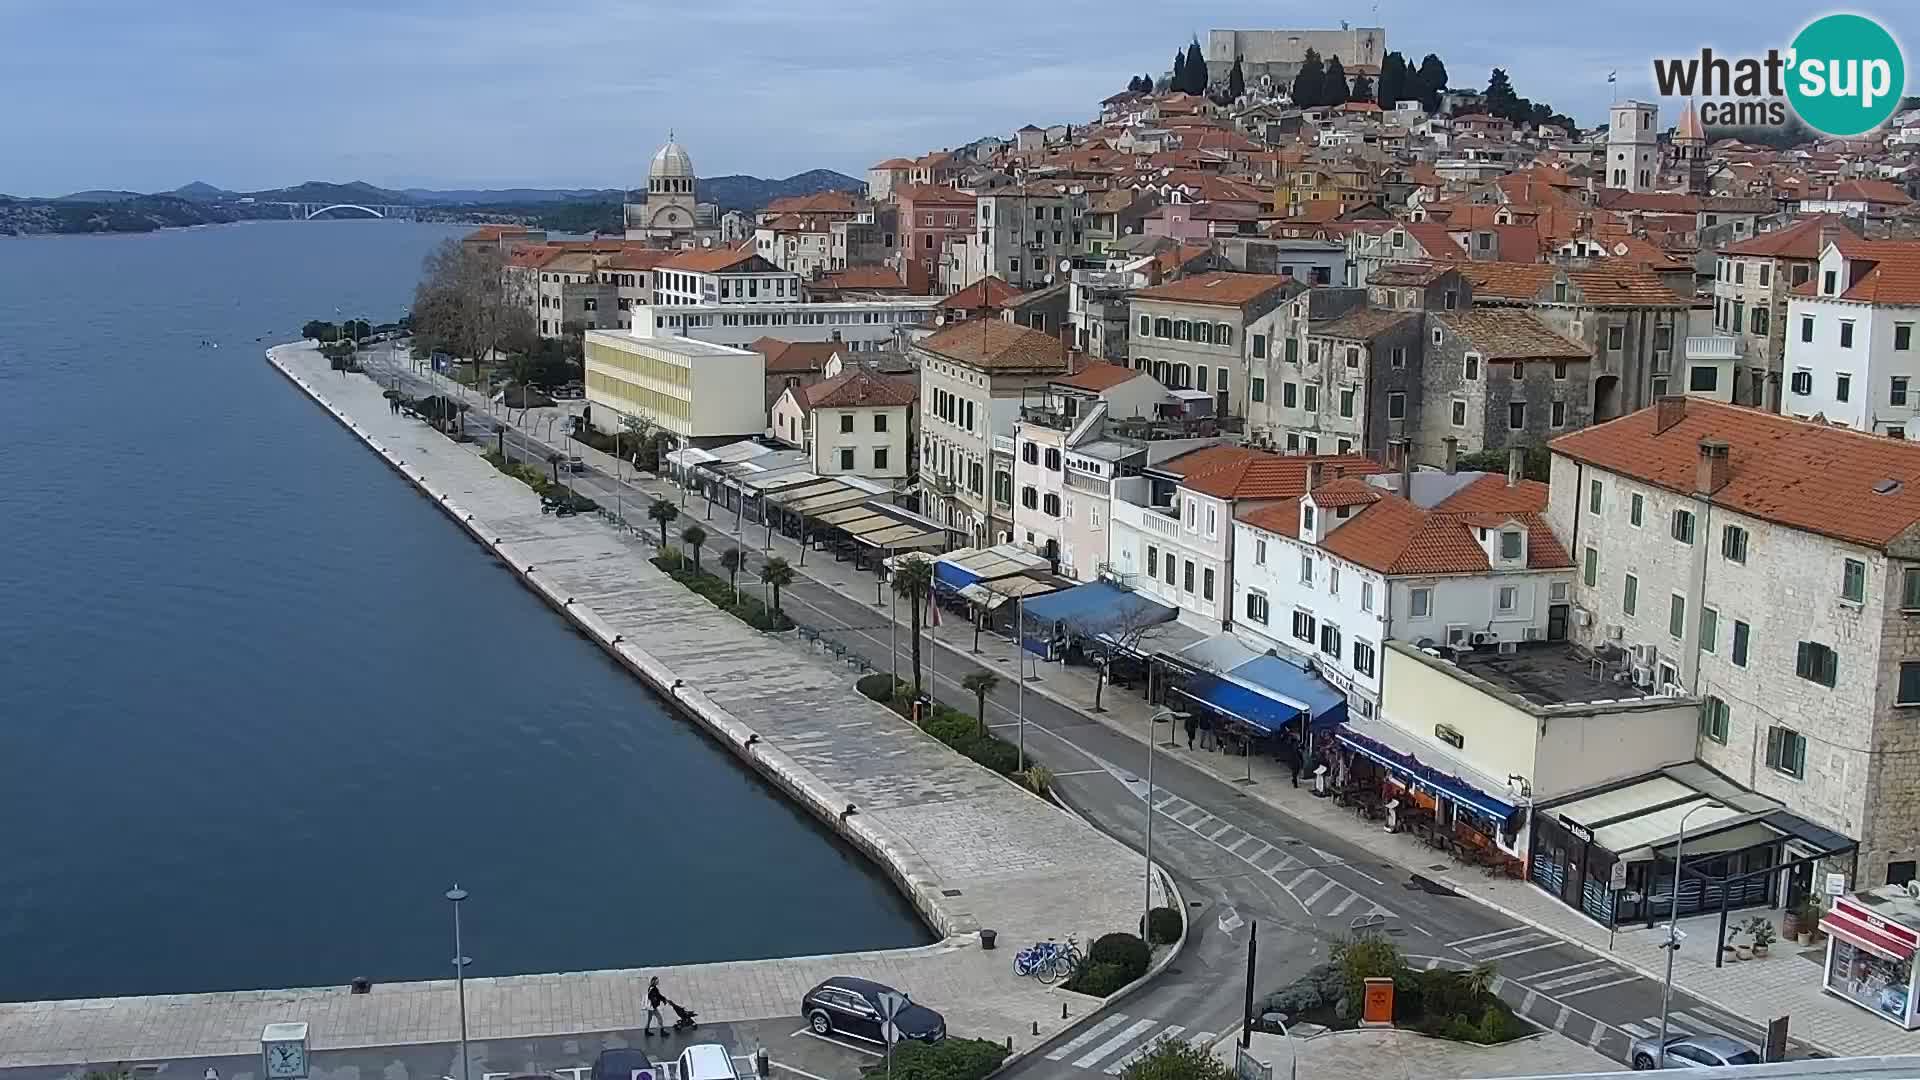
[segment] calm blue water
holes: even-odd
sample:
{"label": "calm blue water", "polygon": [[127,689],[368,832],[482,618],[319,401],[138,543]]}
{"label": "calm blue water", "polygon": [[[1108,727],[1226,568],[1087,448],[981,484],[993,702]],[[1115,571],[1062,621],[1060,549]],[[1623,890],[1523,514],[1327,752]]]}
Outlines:
{"label": "calm blue water", "polygon": [[459,228],[380,222],[263,223],[125,237],[0,239],[0,709],[0,1000],[292,986],[445,976],[452,951],[447,886],[466,886],[466,948],[481,975],[796,955],[923,943],[928,936],[901,898],[867,863],[768,790],[563,623],[262,360],[262,348],[335,309],[383,321],[404,310],[423,254]]}

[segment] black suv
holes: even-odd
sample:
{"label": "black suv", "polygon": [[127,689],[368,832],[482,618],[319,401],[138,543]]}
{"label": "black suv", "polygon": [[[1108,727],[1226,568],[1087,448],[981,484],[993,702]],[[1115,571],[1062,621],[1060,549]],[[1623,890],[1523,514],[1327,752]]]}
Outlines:
{"label": "black suv", "polygon": [[[801,1012],[812,1031],[821,1036],[837,1034],[883,1044],[880,995],[899,992],[883,984],[854,977],[835,977],[822,982],[804,995],[801,1002]],[[893,1020],[901,1038],[931,1043],[945,1039],[947,1032],[944,1020],[938,1012],[909,1001]]]}

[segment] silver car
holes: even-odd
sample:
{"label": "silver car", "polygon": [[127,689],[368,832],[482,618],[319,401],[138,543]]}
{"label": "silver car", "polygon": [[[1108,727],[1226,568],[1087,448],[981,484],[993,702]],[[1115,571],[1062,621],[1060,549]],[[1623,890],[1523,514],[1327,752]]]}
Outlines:
{"label": "silver car", "polygon": [[[1665,1069],[1696,1068],[1759,1064],[1762,1056],[1753,1048],[1735,1039],[1714,1035],[1680,1035],[1667,1038]],[[1659,1039],[1655,1038],[1634,1040],[1631,1047],[1630,1063],[1635,1070],[1650,1070],[1660,1067]]]}

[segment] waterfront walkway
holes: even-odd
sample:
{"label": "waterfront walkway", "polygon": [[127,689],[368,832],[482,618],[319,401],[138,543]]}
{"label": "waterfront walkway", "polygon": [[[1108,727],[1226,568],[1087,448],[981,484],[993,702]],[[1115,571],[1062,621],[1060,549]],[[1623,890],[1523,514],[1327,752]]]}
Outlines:
{"label": "waterfront walkway", "polygon": [[[875,855],[944,938],[927,947],[830,956],[468,980],[466,992],[474,1041],[642,1026],[645,976],[657,973],[670,993],[713,1022],[795,1016],[801,993],[829,974],[856,974],[898,986],[946,1015],[951,1031],[1030,1046],[1086,1015],[1098,1002],[1012,975],[1012,951],[1028,941],[1073,933],[1082,939],[1136,926],[1145,879],[1141,857],[1078,819],[964,759],[852,689],[852,673],[802,644],[756,633],[666,577],[646,561],[652,549],[591,517],[544,517],[531,490],[415,420],[391,413],[376,382],[334,372],[311,347],[283,345],[269,355],[512,566],[513,570],[636,671],[671,694],[718,738],[857,846]],[[329,988],[0,1004],[0,1067],[253,1054],[267,1022],[306,1021],[316,1050],[457,1039],[460,1019],[452,980],[377,985],[366,996]],[[764,890],[778,904],[779,866],[733,868],[698,887]],[[999,930],[1002,949],[982,951],[975,930]]]}

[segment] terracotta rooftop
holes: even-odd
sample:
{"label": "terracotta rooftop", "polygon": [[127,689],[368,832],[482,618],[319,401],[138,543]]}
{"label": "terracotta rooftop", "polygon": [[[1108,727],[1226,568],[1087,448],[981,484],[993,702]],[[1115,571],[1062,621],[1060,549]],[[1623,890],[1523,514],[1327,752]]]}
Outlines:
{"label": "terracotta rooftop", "polygon": [[914,164],[910,159],[895,157],[883,161],[869,167],[872,170],[902,170],[911,169]]}
{"label": "terracotta rooftop", "polygon": [[950,326],[918,342],[916,347],[952,361],[989,371],[1066,371],[1067,363],[1063,342],[1047,333],[996,319],[978,318]]}
{"label": "terracotta rooftop", "polygon": [[486,241],[528,235],[532,230],[522,225],[497,224],[480,226],[463,238],[467,241]]}
{"label": "terracotta rooftop", "polygon": [[1431,285],[1447,274],[1455,270],[1454,266],[1429,262],[1401,262],[1387,264],[1374,272],[1369,278],[1369,284],[1389,286],[1402,286],[1425,287]]}
{"label": "terracotta rooftop", "polygon": [[1169,283],[1138,291],[1132,294],[1135,299],[1170,301],[1234,307],[1242,307],[1291,281],[1286,276],[1221,272],[1210,272],[1191,276]]}
{"label": "terracotta rooftop", "polygon": [[1569,569],[1575,564],[1540,512],[1466,514],[1435,509],[1423,511],[1397,495],[1388,495],[1364,509],[1321,539],[1320,547],[1328,553],[1382,573],[1397,575],[1433,575],[1487,573],[1494,569],[1478,537],[1481,529],[1498,529],[1511,522],[1526,529],[1528,570]]}
{"label": "terracotta rooftop", "polygon": [[1473,481],[1438,504],[1434,509],[1462,513],[1493,512],[1497,513],[1546,512],[1550,485],[1527,479],[1511,485],[1503,474],[1488,474]]}
{"label": "terracotta rooftop", "polygon": [[857,266],[827,273],[811,283],[812,287],[847,290],[870,289],[900,289],[905,287],[899,274],[888,266]]}
{"label": "terracotta rooftop", "polygon": [[757,257],[754,251],[735,248],[715,248],[680,252],[660,264],[668,269],[693,272],[716,273],[730,269]]}
{"label": "terracotta rooftop", "polygon": [[1098,393],[1138,378],[1147,377],[1145,371],[1138,371],[1119,363],[1096,361],[1086,365],[1080,370],[1070,375],[1052,380],[1053,384],[1068,386],[1091,392]]}
{"label": "terracotta rooftop", "polygon": [[1581,269],[1557,267],[1549,264],[1518,262],[1462,262],[1458,268],[1473,283],[1476,300],[1491,299],[1526,302],[1548,298],[1556,274],[1564,274],[1586,305],[1598,307],[1691,307],[1691,301],[1674,292],[1653,272],[1626,264],[1604,264]]}
{"label": "terracotta rooftop", "polygon": [[1492,308],[1435,313],[1435,317],[1452,332],[1463,337],[1489,361],[1546,359],[1561,360],[1589,360],[1588,347],[1559,334],[1523,310]]}
{"label": "terracotta rooftop", "polygon": [[998,309],[1012,299],[1021,295],[1021,291],[997,276],[990,275],[946,297],[936,306],[948,310],[964,310],[969,311],[982,308]]}
{"label": "terracotta rooftop", "polygon": [[1858,179],[1834,183],[1826,193],[1812,192],[1802,198],[1824,198],[1839,201],[1863,201],[1873,204],[1896,206],[1905,206],[1913,201],[1901,188],[1886,181],[1871,179]]}
{"label": "terracotta rooftop", "polygon": [[817,372],[823,369],[827,361],[842,345],[838,342],[790,342],[768,336],[758,339],[748,346],[752,351],[761,353],[765,360],[765,369],[768,374],[785,374]]}
{"label": "terracotta rooftop", "polygon": [[880,375],[863,368],[856,368],[833,378],[802,388],[807,406],[813,408],[891,407],[910,406],[917,398],[917,385],[913,380]]}
{"label": "terracotta rooftop", "polygon": [[[1718,439],[1730,446],[1729,481],[1713,497],[1714,504],[1789,527],[1882,550],[1920,525],[1920,443],[1877,436],[1693,397],[1667,399],[1652,407],[1558,438],[1550,444],[1551,450],[1574,460],[1679,493],[1694,492],[1702,439]],[[1654,431],[1662,406],[1680,415],[1665,431]]]}
{"label": "terracotta rooftop", "polygon": [[[1847,288],[1838,299],[1867,303],[1906,306],[1920,305],[1920,241],[1863,241],[1846,232],[1841,240],[1842,250],[1849,261],[1866,265],[1864,272],[1855,272]],[[1811,279],[1795,292],[1811,296],[1815,281]]]}
{"label": "terracotta rooftop", "polygon": [[896,200],[927,206],[948,206],[973,208],[976,204],[976,198],[973,193],[942,185],[922,184],[901,184],[893,187],[893,194]]}
{"label": "terracotta rooftop", "polygon": [[1186,470],[1181,481],[1181,487],[1221,499],[1276,499],[1297,497],[1305,491],[1309,464],[1320,463],[1326,477],[1340,471],[1350,475],[1362,475],[1381,471],[1383,467],[1367,458],[1356,456],[1325,456],[1281,455],[1267,452],[1243,450],[1240,455],[1230,458],[1223,457],[1212,464]]}
{"label": "terracotta rooftop", "polygon": [[1308,327],[1309,334],[1316,337],[1322,336],[1356,340],[1366,340],[1400,327],[1404,323],[1417,320],[1418,316],[1414,312],[1367,308],[1359,308],[1341,317]]}
{"label": "terracotta rooftop", "polygon": [[1811,260],[1819,258],[1822,230],[1828,227],[1848,228],[1843,217],[1831,214],[1815,214],[1804,218],[1787,227],[1756,235],[1723,249],[1722,254],[1734,256],[1755,256]]}

